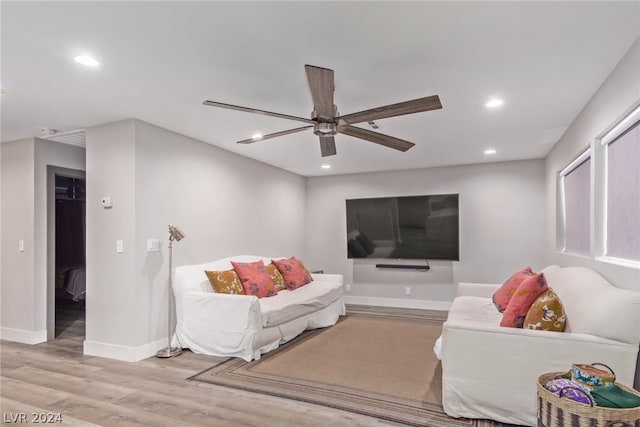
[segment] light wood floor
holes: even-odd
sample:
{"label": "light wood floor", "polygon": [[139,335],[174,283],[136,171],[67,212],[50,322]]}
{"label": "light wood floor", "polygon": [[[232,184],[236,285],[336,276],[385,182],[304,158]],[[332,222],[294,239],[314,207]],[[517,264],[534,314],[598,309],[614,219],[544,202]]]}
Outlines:
{"label": "light wood floor", "polygon": [[26,413],[28,422],[34,413],[61,413],[62,425],[93,426],[258,426],[262,427],[311,426],[390,426],[396,424],[352,413],[295,401],[262,395],[186,380],[190,376],[203,370],[223,359],[186,352],[177,357],[169,359],[152,358],[133,363],[83,355],[84,321],[83,315],[64,328],[55,341],[34,345],[1,341],[0,388],[0,406],[3,423],[20,413]]}

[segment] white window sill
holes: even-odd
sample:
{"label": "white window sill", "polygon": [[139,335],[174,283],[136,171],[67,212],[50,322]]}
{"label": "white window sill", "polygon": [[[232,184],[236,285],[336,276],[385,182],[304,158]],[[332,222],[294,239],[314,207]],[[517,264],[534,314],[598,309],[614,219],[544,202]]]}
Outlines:
{"label": "white window sill", "polygon": [[632,268],[640,270],[640,261],[629,260],[605,256],[595,257],[595,260],[601,262],[612,264],[625,267]]}

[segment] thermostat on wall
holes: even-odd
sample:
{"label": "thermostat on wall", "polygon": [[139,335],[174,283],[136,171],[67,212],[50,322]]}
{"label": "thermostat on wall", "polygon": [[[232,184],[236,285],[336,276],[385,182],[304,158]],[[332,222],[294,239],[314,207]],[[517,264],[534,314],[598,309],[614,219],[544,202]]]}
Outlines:
{"label": "thermostat on wall", "polygon": [[112,204],[111,197],[103,197],[100,202],[102,207],[106,209],[107,208],[111,208],[112,206]]}

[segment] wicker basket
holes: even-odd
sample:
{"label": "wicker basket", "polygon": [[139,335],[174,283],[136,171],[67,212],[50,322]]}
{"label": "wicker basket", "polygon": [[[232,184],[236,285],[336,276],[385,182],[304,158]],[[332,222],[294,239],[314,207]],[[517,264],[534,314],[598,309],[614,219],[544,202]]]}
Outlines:
{"label": "wicker basket", "polygon": [[[611,408],[587,405],[565,398],[559,398],[544,388],[547,382],[567,373],[565,372],[545,373],[538,378],[537,387],[537,411],[538,427],[640,427],[640,407],[625,409]],[[640,396],[638,392],[619,383],[615,384],[626,391]]]}

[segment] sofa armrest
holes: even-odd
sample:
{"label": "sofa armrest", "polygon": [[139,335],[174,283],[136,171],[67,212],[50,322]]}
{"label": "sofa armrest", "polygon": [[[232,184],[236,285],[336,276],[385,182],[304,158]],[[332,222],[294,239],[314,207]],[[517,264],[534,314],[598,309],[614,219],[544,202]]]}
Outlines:
{"label": "sofa armrest", "polygon": [[473,296],[491,298],[494,292],[500,288],[501,284],[489,284],[481,283],[459,282],[457,288],[456,296]]}
{"label": "sofa armrest", "polygon": [[194,327],[198,329],[207,328],[231,332],[260,331],[262,323],[260,307],[257,297],[250,295],[232,295],[209,292],[191,291],[181,295],[183,313],[188,313],[188,316],[182,316],[182,319],[178,318],[178,323],[182,329]]}
{"label": "sofa armrest", "polygon": [[178,313],[174,341],[179,347],[188,348],[195,353],[214,355],[224,357],[240,357],[247,361],[260,357],[260,345],[259,338],[262,331],[262,316],[258,299],[254,296],[218,294],[210,292],[190,291],[178,295],[177,302]]}
{"label": "sofa armrest", "polygon": [[447,322],[443,325],[442,350],[443,403],[446,414],[454,417],[487,418],[514,424],[536,425],[536,408],[535,403],[537,377],[544,373],[568,371],[573,363],[602,362],[613,368],[621,384],[633,384],[638,346],[585,334],[527,330],[489,325],[480,325],[462,322]]}
{"label": "sofa armrest", "polygon": [[343,284],[344,279],[342,274],[311,274],[314,281],[327,281],[338,282],[342,284]]}

